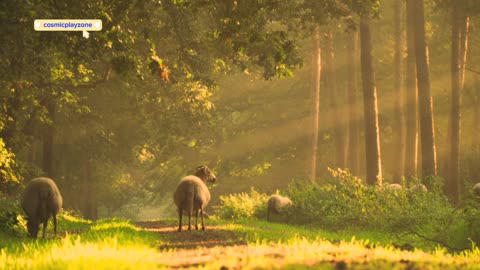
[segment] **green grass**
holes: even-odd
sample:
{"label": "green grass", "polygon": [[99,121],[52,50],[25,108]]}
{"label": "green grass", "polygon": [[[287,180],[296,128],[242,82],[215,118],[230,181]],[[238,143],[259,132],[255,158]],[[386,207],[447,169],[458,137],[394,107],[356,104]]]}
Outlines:
{"label": "green grass", "polygon": [[[176,220],[172,219],[163,221],[164,231],[148,231],[138,227],[128,220],[116,219],[109,219],[92,222],[63,214],[59,221],[59,234],[56,238],[50,233],[46,239],[31,240],[24,233],[1,235],[0,258],[0,269],[153,269],[191,267],[207,269],[218,269],[222,266],[238,269],[331,269],[344,264],[353,269],[480,269],[480,250],[477,248],[457,254],[447,253],[444,249],[404,251],[391,247],[391,237],[381,232],[363,232],[353,233],[347,230],[335,232],[326,232],[319,228],[294,226],[263,221],[239,220],[233,222],[213,219],[207,220],[207,232],[197,231],[175,232]],[[222,240],[220,244],[233,240],[240,240],[239,245],[227,246],[203,246],[208,239]],[[199,246],[189,249],[183,249],[171,245],[190,243],[196,240]]]}

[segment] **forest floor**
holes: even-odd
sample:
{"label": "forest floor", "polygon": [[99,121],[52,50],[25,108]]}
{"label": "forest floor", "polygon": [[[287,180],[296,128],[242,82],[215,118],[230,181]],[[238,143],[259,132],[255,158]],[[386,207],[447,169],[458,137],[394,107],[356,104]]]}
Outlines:
{"label": "forest floor", "polygon": [[171,219],[137,222],[121,219],[106,219],[93,222],[64,214],[59,219],[59,231],[56,236],[49,229],[46,239],[29,239],[22,228],[15,234],[0,234],[0,269],[93,269],[181,269],[185,268],[204,269],[394,269],[480,269],[480,250],[476,248],[459,253],[453,254],[441,248],[421,248],[420,243],[408,242],[412,246],[396,243],[390,234],[376,231],[372,232],[348,231],[328,232],[313,226],[297,226],[258,220],[235,220],[231,221],[212,219],[205,220],[206,231],[198,230],[177,232],[177,220]]}
{"label": "forest floor", "polygon": [[[424,252],[420,250],[410,251],[390,246],[383,247],[367,240],[355,240],[355,237],[348,241],[337,239],[333,241],[321,240],[316,235],[315,240],[311,239],[315,233],[308,229],[302,228],[296,233],[291,230],[295,227],[280,224],[264,222],[244,221],[239,224],[229,224],[215,223],[208,226],[206,231],[196,231],[192,225],[192,231],[184,230],[179,233],[176,221],[171,220],[138,222],[135,224],[147,231],[158,233],[162,243],[156,248],[166,255],[170,252],[171,256],[167,256],[162,266],[175,269],[182,268],[233,269],[383,269],[480,269],[480,258],[471,260],[461,256],[456,259],[440,250],[433,253]],[[272,241],[276,236],[279,241]]]}

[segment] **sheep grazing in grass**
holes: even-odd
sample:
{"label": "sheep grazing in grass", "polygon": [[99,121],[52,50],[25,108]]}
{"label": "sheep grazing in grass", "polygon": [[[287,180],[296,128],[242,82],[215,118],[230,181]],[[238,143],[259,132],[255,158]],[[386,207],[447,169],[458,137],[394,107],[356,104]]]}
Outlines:
{"label": "sheep grazing in grass", "polygon": [[27,216],[27,227],[30,237],[37,238],[40,225],[43,223],[43,238],[45,238],[47,224],[51,215],[53,218],[55,235],[57,232],[57,221],[56,216],[59,212],[62,206],[63,200],[58,187],[52,179],[42,177],[40,178],[35,178],[29,182],[22,196],[21,203],[22,208]]}
{"label": "sheep grazing in grass", "polygon": [[478,183],[476,183],[473,188],[474,193],[476,196],[480,196],[480,182]]}
{"label": "sheep grazing in grass", "polygon": [[292,201],[287,197],[282,196],[277,194],[273,195],[271,195],[268,201],[267,210],[267,220],[271,220],[270,219],[272,213],[279,214],[281,213],[283,209],[291,205],[292,205]]}
{"label": "sheep grazing in grass", "polygon": [[395,183],[391,183],[393,184],[389,184],[384,187],[388,190],[396,191],[399,191],[403,189],[402,185]]}
{"label": "sheep grazing in grass", "polygon": [[428,192],[428,190],[426,186],[422,184],[416,184],[410,187],[410,191],[418,193],[419,192]]}
{"label": "sheep grazing in grass", "polygon": [[205,230],[204,219],[204,210],[211,198],[210,192],[206,184],[207,182],[216,183],[216,176],[206,165],[197,167],[195,175],[190,175],[182,178],[178,184],[174,194],[174,202],[177,207],[179,219],[179,223],[178,232],[182,231],[182,219],[183,213],[187,213],[188,217],[188,230],[191,230],[191,218],[193,212],[195,215],[195,229],[198,230],[198,217],[199,211],[201,216],[202,230]]}

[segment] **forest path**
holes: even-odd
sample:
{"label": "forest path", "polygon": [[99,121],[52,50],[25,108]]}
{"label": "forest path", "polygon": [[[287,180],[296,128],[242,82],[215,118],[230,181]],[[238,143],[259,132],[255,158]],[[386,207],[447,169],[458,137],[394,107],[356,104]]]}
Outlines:
{"label": "forest path", "polygon": [[194,249],[202,247],[228,246],[247,245],[247,243],[239,233],[232,230],[223,225],[206,225],[206,231],[199,230],[195,230],[192,221],[192,230],[188,231],[187,227],[184,224],[182,233],[177,231],[178,227],[177,223],[173,223],[172,221],[165,221],[161,220],[159,221],[148,221],[136,222],[136,225],[148,231],[162,233],[161,239],[165,241],[159,246],[159,250],[178,249]]}
{"label": "forest path", "polygon": [[307,267],[315,265],[334,266],[338,263],[345,263],[341,260],[337,261],[335,257],[330,256],[317,256],[317,254],[311,254],[305,257],[304,247],[300,247],[300,258],[291,255],[299,251],[298,246],[294,247],[286,245],[271,243],[270,244],[252,243],[248,244],[246,240],[247,236],[240,232],[235,230],[232,226],[217,224],[206,224],[206,231],[186,230],[179,232],[177,231],[178,227],[177,222],[172,220],[161,220],[159,221],[150,221],[136,222],[136,225],[150,232],[159,232],[161,241],[158,247],[160,252],[159,256],[160,266],[170,269],[199,268],[214,269],[283,269],[284,266],[291,265],[292,263]]}
{"label": "forest path", "polygon": [[191,268],[214,269],[340,269],[464,269],[480,269],[473,267],[466,267],[474,262],[477,267],[478,258],[466,256],[454,258],[440,253],[429,253],[419,250],[412,251],[372,244],[367,241],[331,241],[319,239],[309,240],[298,235],[292,239],[287,238],[282,241],[263,241],[261,235],[267,233],[279,238],[289,235],[289,226],[282,227],[275,224],[258,222],[238,224],[224,224],[213,222],[206,223],[206,231],[197,230],[177,232],[177,220],[167,220],[136,222],[136,225],[148,231],[159,234],[157,262],[159,268],[176,269]]}

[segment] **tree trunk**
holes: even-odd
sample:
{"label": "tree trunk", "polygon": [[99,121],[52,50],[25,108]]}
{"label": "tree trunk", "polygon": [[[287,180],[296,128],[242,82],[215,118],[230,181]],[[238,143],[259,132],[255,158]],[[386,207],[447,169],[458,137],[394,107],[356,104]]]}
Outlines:
{"label": "tree trunk", "polygon": [[340,108],[337,103],[337,93],[335,69],[335,56],[333,42],[333,32],[329,29],[325,34],[325,43],[324,54],[325,58],[324,63],[324,77],[326,92],[328,93],[328,97],[330,117],[329,121],[331,125],[334,144],[334,162],[333,167],[338,168],[345,168],[345,144],[343,130],[343,115]]}
{"label": "tree trunk", "polygon": [[312,78],[314,81],[312,85],[314,85],[313,98],[313,132],[311,166],[311,181],[315,181],[316,177],[316,168],[318,149],[319,126],[320,106],[320,90],[321,68],[321,59],[320,36],[320,32],[318,26],[317,26],[314,33],[313,42],[312,65]]}
{"label": "tree trunk", "polygon": [[437,176],[437,167],[435,143],[433,112],[433,104],[430,89],[429,66],[429,61],[428,50],[425,31],[424,6],[424,0],[417,0],[413,2],[414,19],[415,21],[414,33],[416,60],[417,78],[419,104],[420,122],[421,147],[422,163],[422,177],[425,185],[429,188],[431,188],[431,184],[427,180],[429,176]]}
{"label": "tree trunk", "polygon": [[448,166],[448,179],[447,183],[448,191],[447,193],[454,202],[458,202],[460,194],[461,184],[459,180],[459,168],[460,164],[459,153],[460,149],[461,119],[461,93],[463,89],[467,47],[467,32],[469,19],[463,13],[457,5],[452,5],[452,27],[451,62],[451,77],[452,91],[450,123],[450,152]]}
{"label": "tree trunk", "polygon": [[47,101],[46,107],[52,123],[46,125],[43,138],[43,170],[47,177],[51,177],[54,178],[54,138],[55,129],[54,131],[55,113],[55,105],[53,101]]}
{"label": "tree trunk", "polygon": [[418,159],[418,140],[417,117],[417,108],[418,104],[417,97],[416,64],[415,55],[414,32],[415,24],[413,16],[413,0],[407,0],[406,15],[407,28],[406,32],[407,42],[407,54],[406,77],[406,104],[405,108],[406,114],[406,136],[405,147],[406,145],[405,154],[405,176],[408,178],[413,178],[417,177]]}
{"label": "tree trunk", "polygon": [[86,219],[92,220],[96,220],[98,217],[97,206],[94,192],[95,190],[94,183],[91,160],[88,159],[85,163],[84,171],[83,188],[83,214]]}
{"label": "tree trunk", "polygon": [[360,135],[359,124],[361,116],[358,109],[357,100],[357,94],[356,69],[357,65],[356,60],[356,47],[357,35],[355,31],[351,31],[348,33],[347,44],[347,79],[348,83],[347,94],[348,102],[347,106],[348,110],[348,150],[348,159],[347,166],[352,174],[357,176],[360,174],[359,161],[359,137]]}
{"label": "tree trunk", "polygon": [[403,70],[403,57],[402,57],[404,45],[402,26],[402,0],[394,0],[394,21],[395,43],[395,54],[394,58],[395,62],[395,84],[396,98],[393,129],[399,131],[395,136],[395,146],[391,149],[394,149],[394,160],[399,161],[394,163],[393,173],[394,179],[398,182],[400,182],[404,175],[405,159],[405,134],[404,99]]}
{"label": "tree trunk", "polygon": [[373,67],[372,49],[370,27],[368,18],[362,15],[360,23],[361,56],[362,80],[364,100],[365,135],[366,151],[366,183],[372,185],[377,183],[381,185],[382,178],[381,159],[380,144],[378,118],[377,93],[376,94],[375,77]]}
{"label": "tree trunk", "polygon": [[[473,121],[474,124],[472,136],[472,146],[476,148],[480,146],[480,97],[478,93],[475,93],[473,99],[474,112]],[[480,85],[480,78],[477,78],[477,85]]]}

